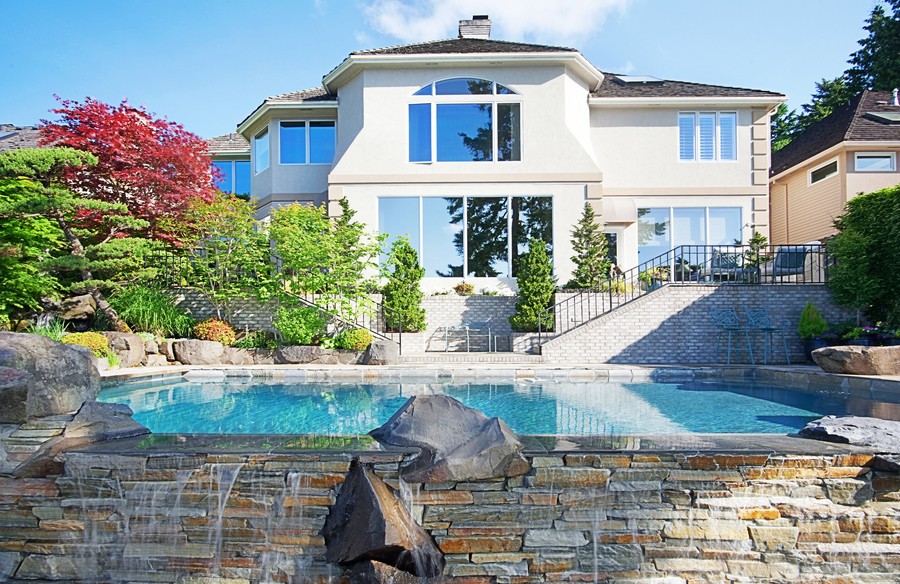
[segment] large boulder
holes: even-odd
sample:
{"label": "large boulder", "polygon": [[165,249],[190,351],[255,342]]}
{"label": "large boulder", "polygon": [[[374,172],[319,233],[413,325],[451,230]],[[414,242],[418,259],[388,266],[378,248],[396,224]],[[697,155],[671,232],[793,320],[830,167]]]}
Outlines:
{"label": "large boulder", "polygon": [[144,361],[146,353],[143,340],[139,335],[131,333],[111,332],[103,332],[102,334],[108,338],[110,349],[118,356],[120,366],[124,368],[141,366]]}
{"label": "large boulder", "polygon": [[46,442],[33,454],[14,469],[13,474],[21,478],[42,477],[61,474],[63,470],[63,461],[59,455],[66,451],[100,441],[120,439],[149,434],[148,429],[132,419],[132,411],[127,405],[86,401],[71,422],[67,425],[62,435]]}
{"label": "large boulder", "polygon": [[399,346],[396,342],[388,340],[374,339],[367,349],[363,358],[364,363],[370,365],[395,365],[400,363],[400,355]]}
{"label": "large boulder", "polygon": [[[63,344],[44,336],[24,333],[0,332],[0,366],[18,370],[31,375],[25,394],[25,419],[18,418],[10,423],[21,423],[30,418],[43,417],[70,413],[78,410],[84,402],[95,398],[100,389],[100,377],[90,350],[85,347]],[[22,389],[11,389],[0,393],[0,411],[8,412],[14,410],[21,412]]]}
{"label": "large boulder", "polygon": [[527,473],[531,467],[522,454],[524,446],[500,418],[488,418],[479,411],[468,407],[451,397],[439,395],[421,395],[412,397],[382,426],[369,434],[382,444],[405,447],[418,447],[424,452],[401,470],[401,476],[408,482],[468,481],[517,476]]}
{"label": "large boulder", "polygon": [[832,442],[871,447],[887,453],[900,454],[900,422],[860,416],[827,416],[809,423],[798,433],[802,436]]}
{"label": "large boulder", "polygon": [[277,364],[302,364],[311,363],[320,359],[324,350],[321,346],[300,345],[294,346],[282,346],[277,348],[274,353],[274,362]]}
{"label": "large boulder", "polygon": [[89,294],[85,294],[64,299],[61,303],[57,314],[60,319],[68,321],[86,321],[92,319],[97,309],[96,300]]}
{"label": "large boulder", "polygon": [[368,560],[384,563],[419,577],[434,577],[440,575],[444,566],[443,556],[425,530],[415,523],[408,510],[390,488],[371,469],[354,460],[325,522],[322,532],[326,545],[326,560],[331,563],[349,565]]}
{"label": "large boulder", "polygon": [[209,341],[193,339],[184,339],[173,342],[173,350],[175,359],[185,365],[209,365],[222,364],[225,348],[221,343],[214,341]]}
{"label": "large boulder", "polygon": [[32,375],[26,372],[7,367],[0,367],[0,423],[19,424],[27,420],[26,405],[29,386],[32,380]]}
{"label": "large boulder", "polygon": [[818,349],[812,352],[812,357],[815,363],[825,371],[830,373],[864,375],[900,375],[900,346],[871,347],[861,346],[832,346]]}

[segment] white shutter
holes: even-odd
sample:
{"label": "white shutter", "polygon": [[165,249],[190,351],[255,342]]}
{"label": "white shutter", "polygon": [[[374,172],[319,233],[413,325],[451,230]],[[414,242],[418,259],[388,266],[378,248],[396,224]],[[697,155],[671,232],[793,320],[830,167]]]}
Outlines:
{"label": "white shutter", "polygon": [[678,123],[679,125],[679,159],[685,161],[695,160],[695,141],[694,136],[695,114],[691,113],[679,113]]}
{"label": "white shutter", "polygon": [[699,114],[699,159],[703,161],[710,161],[715,160],[715,144],[716,122],[716,113],[705,113],[703,112]]}

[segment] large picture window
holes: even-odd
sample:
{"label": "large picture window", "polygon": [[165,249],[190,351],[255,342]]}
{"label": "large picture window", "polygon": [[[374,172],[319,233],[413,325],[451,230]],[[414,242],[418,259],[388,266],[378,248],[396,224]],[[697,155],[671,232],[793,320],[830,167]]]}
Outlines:
{"label": "large picture window", "polygon": [[731,245],[742,240],[742,207],[702,207],[680,208],[662,207],[658,208],[638,208],[638,260],[639,264],[664,254],[679,246],[686,245]]}
{"label": "large picture window", "polygon": [[219,170],[220,176],[215,185],[222,192],[240,195],[250,195],[250,160],[222,160],[213,162],[213,166]]}
{"label": "large picture window", "polygon": [[335,150],[335,121],[281,121],[279,125],[279,164],[332,164]]}
{"label": "large picture window", "polygon": [[737,161],[737,146],[736,142],[737,126],[737,112],[679,112],[678,117],[679,140],[678,145],[680,161]]}
{"label": "large picture window", "polygon": [[552,198],[547,196],[523,197],[383,197],[379,199],[379,232],[389,235],[389,241],[396,237],[405,235],[419,252],[420,262],[429,277],[482,277],[515,276],[518,258],[528,251],[528,242],[533,238],[545,241],[552,255]]}
{"label": "large picture window", "polygon": [[516,100],[517,96],[511,89],[491,81],[474,78],[455,78],[435,82],[418,90],[409,106],[409,162],[521,161],[521,104]]}

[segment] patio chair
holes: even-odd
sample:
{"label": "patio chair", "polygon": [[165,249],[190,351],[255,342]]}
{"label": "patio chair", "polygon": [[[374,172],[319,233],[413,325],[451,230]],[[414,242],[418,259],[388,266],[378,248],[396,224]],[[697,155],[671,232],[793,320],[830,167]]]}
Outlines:
{"label": "patio chair", "polygon": [[466,353],[471,351],[472,341],[484,337],[487,341],[487,351],[491,352],[495,350],[491,325],[491,318],[486,321],[481,321],[466,323],[456,326],[451,326],[443,327],[444,338],[445,342],[445,352],[449,351],[451,341],[458,339],[465,340]]}
{"label": "patio chair", "polygon": [[756,309],[746,308],[744,310],[748,320],[748,327],[762,333],[763,337],[764,360],[764,364],[768,364],[768,358],[770,351],[774,357],[773,339],[775,334],[781,334],[783,347],[787,364],[790,365],[790,358],[787,341],[787,331],[791,330],[791,322],[784,318],[779,324],[775,324],[765,308]]}
{"label": "patio chair", "polygon": [[724,308],[720,309],[712,309],[710,314],[713,322],[717,330],[717,351],[716,356],[718,361],[721,350],[723,337],[727,337],[727,364],[731,365],[731,356],[733,343],[739,340],[739,335],[744,334],[747,344],[747,351],[752,365],[755,364],[750,333],[750,328],[742,324],[734,308]]}
{"label": "patio chair", "polygon": [[717,249],[713,249],[711,254],[708,275],[713,280],[738,280],[742,279],[745,273],[743,265],[743,255],[739,252],[725,252]]}
{"label": "patio chair", "polygon": [[773,283],[776,278],[781,278],[781,282],[785,276],[805,276],[806,257],[809,249],[805,246],[782,246],[777,248],[775,258],[773,262],[772,269]]}

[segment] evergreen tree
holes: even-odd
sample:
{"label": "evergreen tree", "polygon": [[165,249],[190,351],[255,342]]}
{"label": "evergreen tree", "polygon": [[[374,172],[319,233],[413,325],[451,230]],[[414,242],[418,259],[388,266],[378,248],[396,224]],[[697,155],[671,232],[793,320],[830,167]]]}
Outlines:
{"label": "evergreen tree", "polygon": [[426,327],[425,312],[422,306],[423,295],[420,284],[425,272],[419,264],[417,252],[405,237],[400,237],[393,242],[387,261],[388,281],[383,290],[383,298],[384,314],[387,330],[394,331],[401,330],[411,332],[423,331]]}
{"label": "evergreen tree", "polygon": [[553,295],[555,288],[555,280],[552,274],[552,267],[547,250],[547,246],[541,239],[531,239],[528,251],[520,257],[516,269],[517,274],[516,278],[519,290],[516,313],[508,319],[514,330],[524,331],[551,330],[554,318],[552,312],[547,310],[552,304]]}
{"label": "evergreen tree", "polygon": [[867,89],[882,91],[890,91],[900,85],[900,0],[888,0],[889,14],[883,5],[879,4],[875,6],[864,28],[868,33],[867,37],[859,41],[860,49],[851,55],[849,62],[851,67],[844,73],[850,94],[855,94]]}
{"label": "evergreen tree", "polygon": [[586,202],[581,218],[571,232],[573,249],[576,253],[571,258],[576,267],[572,280],[567,284],[566,288],[585,288],[594,289],[599,288],[600,284],[608,278],[610,263],[608,256],[607,240],[596,220],[595,214],[590,203]]}

